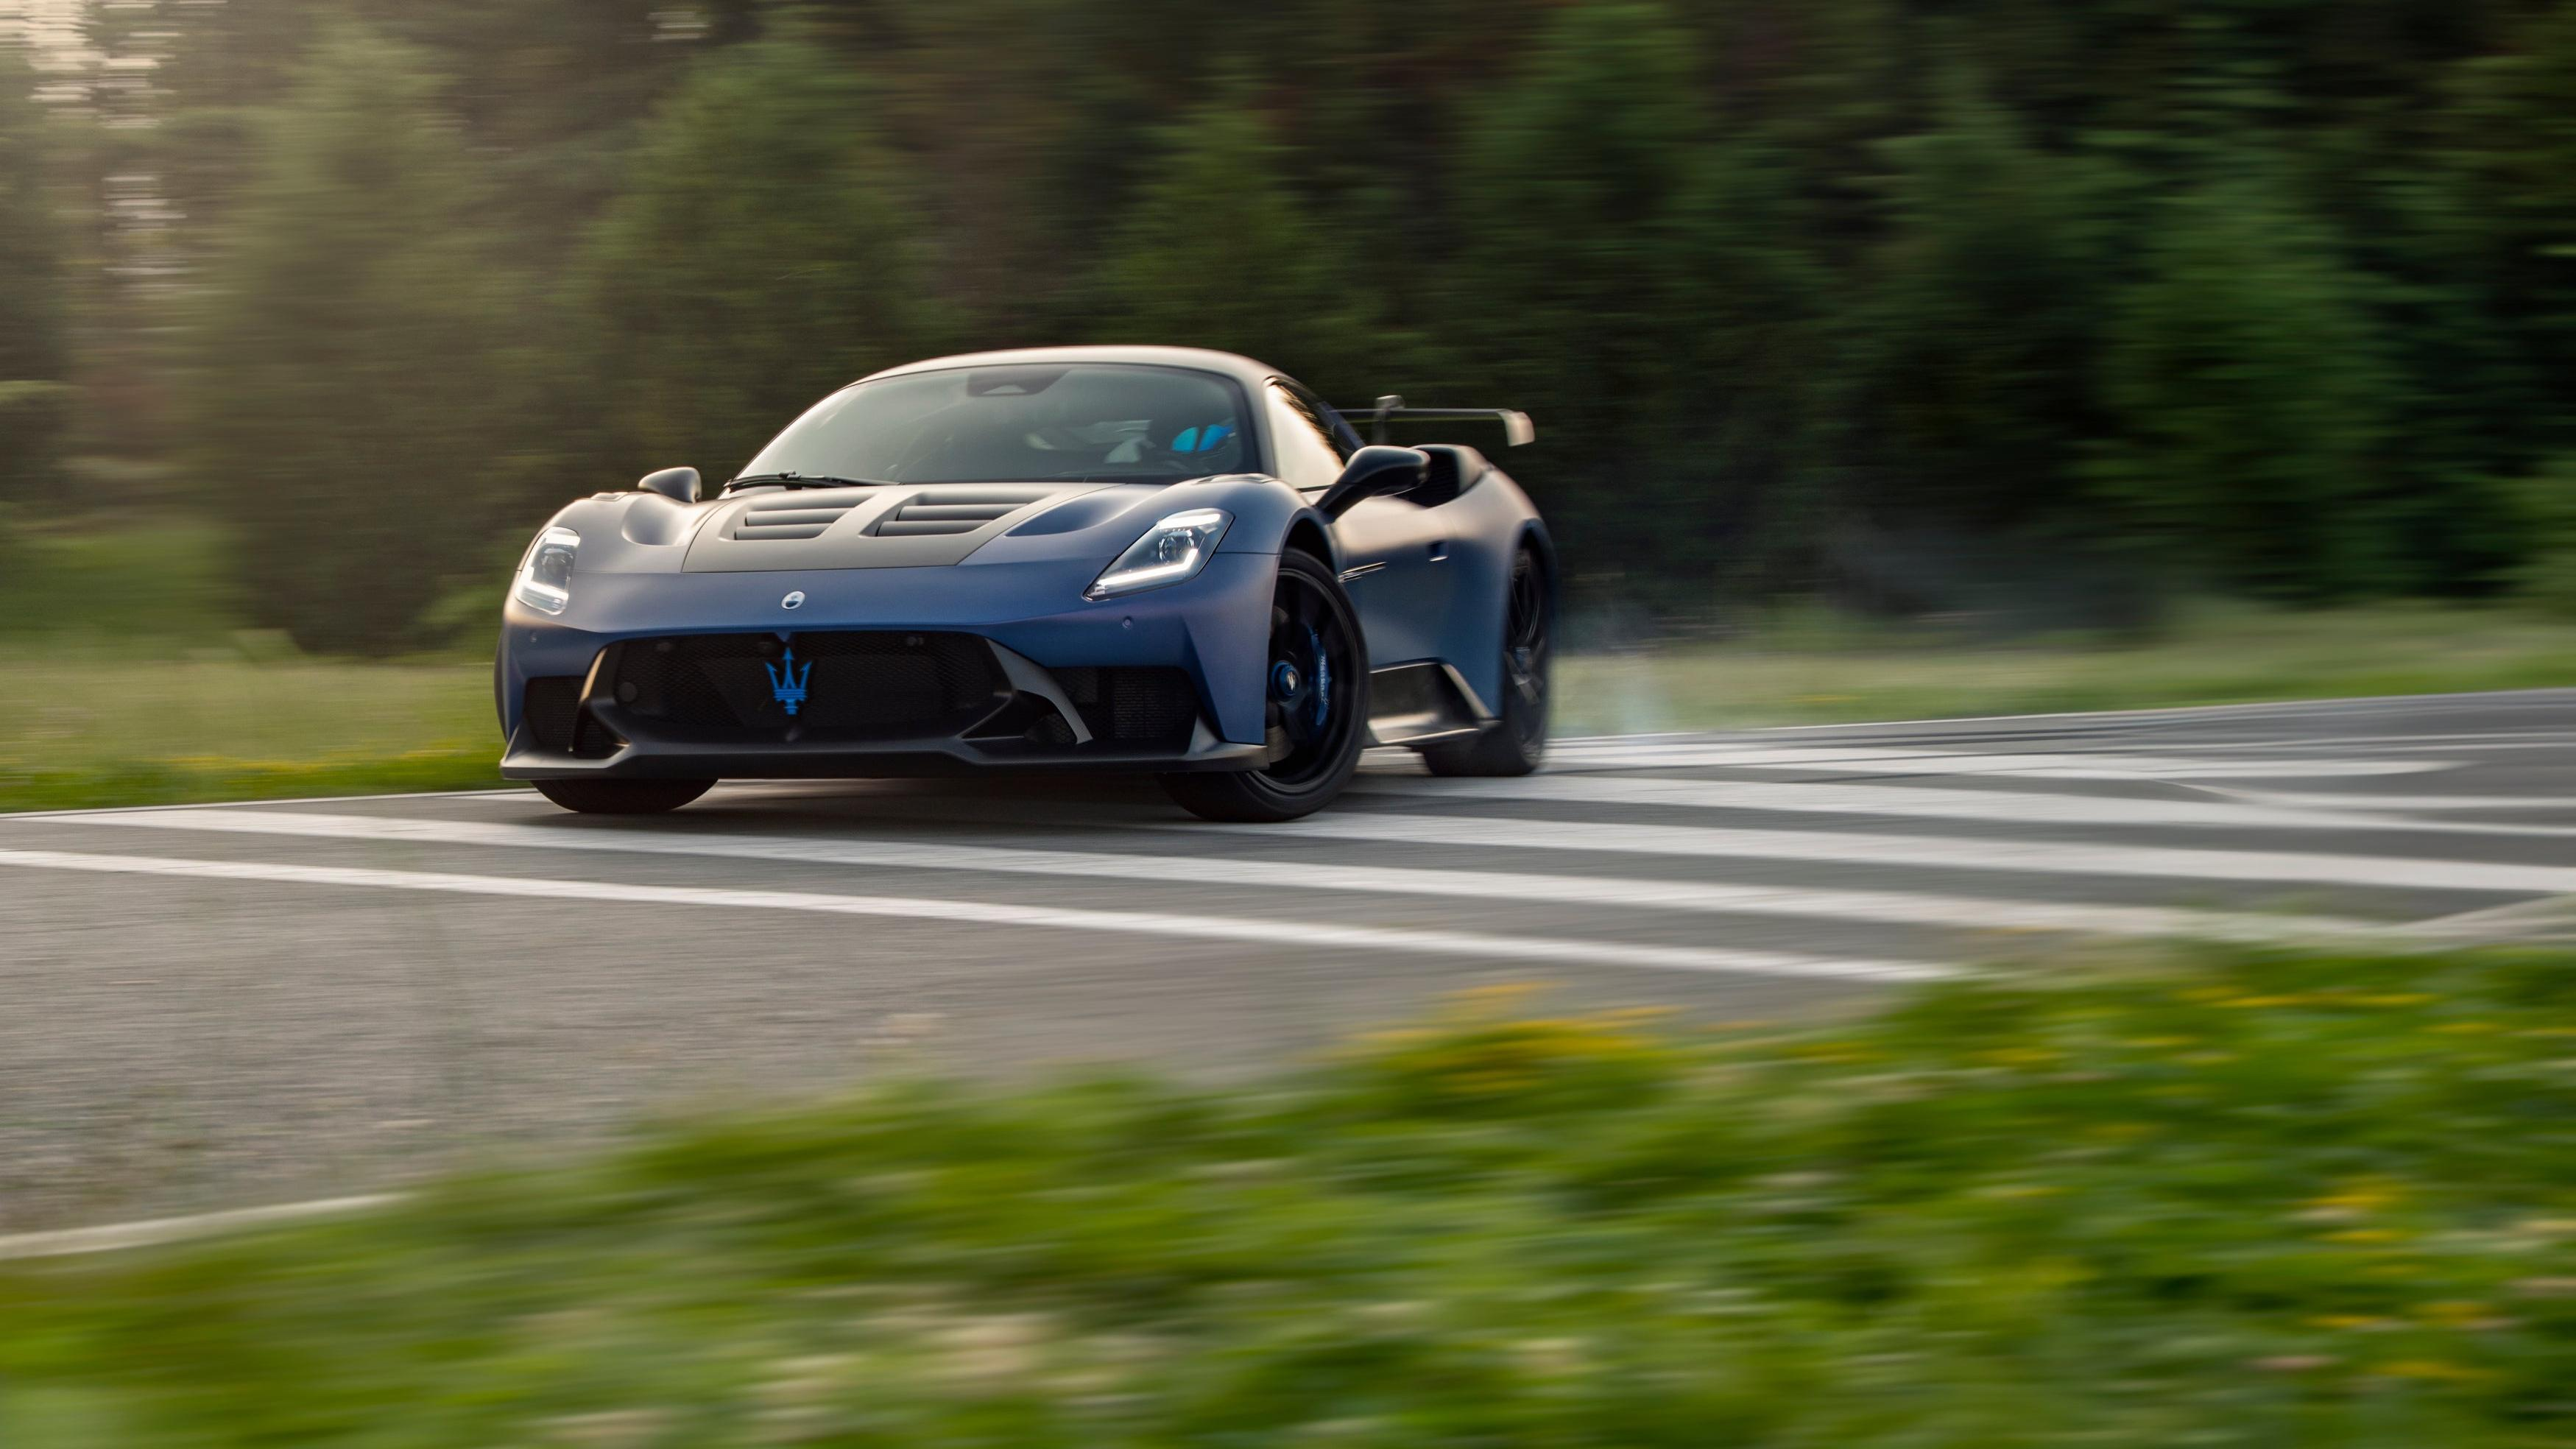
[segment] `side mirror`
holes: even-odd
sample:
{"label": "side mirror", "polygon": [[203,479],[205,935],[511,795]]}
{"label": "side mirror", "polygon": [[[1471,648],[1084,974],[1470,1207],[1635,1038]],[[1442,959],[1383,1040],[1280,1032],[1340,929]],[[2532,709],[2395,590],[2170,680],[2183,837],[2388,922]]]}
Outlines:
{"label": "side mirror", "polygon": [[682,504],[691,504],[698,501],[701,482],[701,474],[694,467],[676,467],[655,472],[644,476],[636,485],[638,489],[662,495]]}
{"label": "side mirror", "polygon": [[1352,455],[1341,475],[1321,496],[1316,507],[1329,518],[1337,519],[1352,507],[1366,498],[1396,496],[1418,489],[1427,479],[1431,459],[1419,450],[1381,445],[1364,446]]}

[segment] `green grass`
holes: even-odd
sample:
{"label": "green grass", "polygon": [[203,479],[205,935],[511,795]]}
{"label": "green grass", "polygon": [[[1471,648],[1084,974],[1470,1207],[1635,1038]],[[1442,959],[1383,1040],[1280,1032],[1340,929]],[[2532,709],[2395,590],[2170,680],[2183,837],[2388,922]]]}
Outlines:
{"label": "green grass", "polygon": [[1559,732],[1577,734],[2097,710],[2576,685],[2576,623],[2503,607],[2385,604],[2308,612],[2210,605],[2185,611],[2158,635],[2141,643],[2081,634],[2012,643],[1978,642],[1940,628],[1891,629],[1811,621],[1757,634],[1751,642],[1567,659],[1559,687]]}
{"label": "green grass", "polygon": [[159,659],[74,647],[0,644],[0,781],[0,810],[468,788],[497,784],[498,737],[489,694],[489,666],[463,663],[352,664],[294,659],[260,662],[210,652]]}
{"label": "green grass", "polygon": [[237,588],[222,564],[226,540],[222,531],[202,522],[122,519],[112,528],[61,527],[25,534],[0,534],[0,640],[15,635],[90,642],[145,638],[160,646],[217,644],[228,638],[241,614]]}
{"label": "green grass", "polygon": [[831,1106],[659,1131],[610,1159],[453,1183],[410,1206],[367,1217],[146,1254],[0,1265],[0,1440],[75,1449],[113,1445],[1547,1445],[1551,1446],[2546,1445],[2576,1435],[2576,955],[2489,952],[2441,957],[2207,953],[2142,964],[2050,962],[2044,975],[1944,987],[1826,1032],[1660,1030],[1634,1017],[1534,1020],[1493,1002],[1288,1080],[1222,1092],[1107,1081],[1044,1090],[906,1085]]}
{"label": "green grass", "polygon": [[162,524],[111,535],[61,530],[16,540],[0,565],[0,811],[465,788],[497,784],[498,735],[490,700],[488,663],[455,659],[370,663],[307,659],[276,636],[242,630],[235,591],[221,568],[222,536],[201,524]]}

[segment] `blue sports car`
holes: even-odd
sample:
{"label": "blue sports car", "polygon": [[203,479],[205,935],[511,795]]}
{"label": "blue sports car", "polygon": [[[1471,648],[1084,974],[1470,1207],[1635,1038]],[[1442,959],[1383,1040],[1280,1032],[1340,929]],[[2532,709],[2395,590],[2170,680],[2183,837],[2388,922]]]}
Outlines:
{"label": "blue sports car", "polygon": [[945,357],[880,372],[830,395],[789,426],[710,499],[693,468],[673,468],[562,508],[529,546],[508,594],[495,674],[505,773],[573,811],[646,814],[684,806],[720,779],[872,777],[1006,768],[1150,771],[1185,808],[1211,819],[1277,822],[1317,810],[1343,789],[1368,743],[1411,747],[1439,774],[1521,774],[1538,767],[1546,744],[1557,565],[1547,532],[1521,489],[1470,446],[1385,446],[1390,427],[1499,422],[1509,443],[1529,441],[1529,420],[1509,410],[1407,408],[1394,396],[1345,413],[1279,372],[1240,356],[1174,347],[1069,347]]}

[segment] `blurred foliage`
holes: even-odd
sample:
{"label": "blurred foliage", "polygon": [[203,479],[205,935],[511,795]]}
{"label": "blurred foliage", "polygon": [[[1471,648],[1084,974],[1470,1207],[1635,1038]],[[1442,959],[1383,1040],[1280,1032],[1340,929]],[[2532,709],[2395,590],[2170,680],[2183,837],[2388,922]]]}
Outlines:
{"label": "blurred foliage", "polygon": [[1821,1030],[1545,1017],[1491,998],[1292,1078],[1210,1091],[1128,1080],[1013,1089],[898,1084],[836,1106],[654,1130],[621,1155],[454,1182],[381,1213],[160,1251],[0,1265],[0,1433],[57,1447],[311,1443],[677,1445],[809,1443],[1555,1445],[2533,1445],[2566,1440],[2576,1356],[2575,961],[2563,952],[2202,953],[2129,960],[2035,961]]}
{"label": "blurred foliage", "polygon": [[0,50],[0,506],[44,493],[52,480],[58,447],[72,395],[63,266],[46,149],[48,127],[29,96],[30,78],[18,58]]}
{"label": "blurred foliage", "polygon": [[268,142],[230,218],[233,239],[209,270],[210,300],[192,366],[191,442],[217,486],[210,501],[235,523],[250,617],[318,650],[351,651],[401,643],[448,578],[481,552],[514,418],[514,383],[502,344],[510,299],[480,215],[479,179],[454,133],[433,112],[419,54],[398,43],[353,29],[334,32],[290,78],[278,109],[264,120]]}
{"label": "blurred foliage", "polygon": [[[269,619],[319,648],[403,648],[425,603],[569,497],[679,462],[722,476],[833,383],[931,351],[1061,341],[1173,341],[1248,350],[1355,404],[1380,394],[1530,409],[1542,441],[1511,460],[1562,535],[1580,596],[1685,619],[1806,594],[1872,609],[2133,624],[2173,592],[2215,588],[2293,599],[2500,593],[2530,578],[2549,529],[2524,482],[2576,447],[2576,0],[2118,0],[1294,1],[1249,10],[1215,0],[698,0],[125,0],[89,17],[102,56],[45,120],[0,90],[0,191],[49,185],[63,206],[0,206],[0,310],[0,350],[1,420],[72,413],[85,447],[188,453],[202,493],[243,524],[242,572]],[[388,487],[439,503],[396,527]]]}
{"label": "blurred foliage", "polygon": [[2103,356],[2104,399],[2118,417],[2101,471],[2102,489],[2161,534],[2192,537],[2197,557],[2225,583],[2266,592],[2320,594],[2366,590],[2388,567],[2380,553],[2402,546],[2374,515],[2384,431],[2393,419],[2389,383],[2356,277],[2337,261],[2330,236],[2281,202],[2281,178],[2258,172],[2172,197],[2150,234],[2141,276],[2114,300]]}
{"label": "blurred foliage", "polygon": [[[873,86],[808,36],[758,41],[708,59],[655,114],[625,161],[627,177],[582,259],[593,291],[577,317],[596,353],[608,450],[642,470],[658,459],[693,459],[726,475],[786,423],[852,376],[853,359],[901,359],[932,351],[944,340],[937,301],[928,294],[912,181],[869,125]],[[578,459],[575,476],[594,477],[589,459]],[[607,473],[599,486],[629,482]]]}

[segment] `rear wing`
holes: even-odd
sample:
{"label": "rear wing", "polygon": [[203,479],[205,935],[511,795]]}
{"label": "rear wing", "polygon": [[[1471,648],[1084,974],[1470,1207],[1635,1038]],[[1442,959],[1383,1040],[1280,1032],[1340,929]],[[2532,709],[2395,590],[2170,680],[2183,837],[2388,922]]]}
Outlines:
{"label": "rear wing", "polygon": [[1386,443],[1389,423],[1480,421],[1498,422],[1503,426],[1508,446],[1521,446],[1535,441],[1534,425],[1525,413],[1506,409],[1416,408],[1406,406],[1402,396],[1384,395],[1371,407],[1338,410],[1346,420],[1356,425],[1366,422],[1372,430],[1371,442]]}

